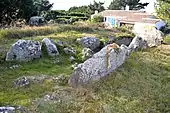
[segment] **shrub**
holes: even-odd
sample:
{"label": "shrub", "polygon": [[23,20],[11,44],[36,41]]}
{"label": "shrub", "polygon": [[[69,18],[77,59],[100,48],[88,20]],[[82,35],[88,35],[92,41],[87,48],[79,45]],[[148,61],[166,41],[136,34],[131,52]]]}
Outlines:
{"label": "shrub", "polygon": [[163,43],[168,44],[170,44],[170,35],[169,35],[165,36],[165,37],[163,41]]}
{"label": "shrub", "polygon": [[69,16],[71,16],[84,17],[87,15],[85,13],[75,12],[71,12],[70,11]]}
{"label": "shrub", "polygon": [[62,18],[69,19],[73,16],[58,16],[56,17],[57,19]]}
{"label": "shrub", "polygon": [[74,23],[74,22],[82,20],[83,21],[87,20],[89,18],[85,17],[73,17],[70,19],[70,23]]}
{"label": "shrub", "polygon": [[104,18],[102,15],[95,15],[92,20],[92,22],[103,22]]}
{"label": "shrub", "polygon": [[166,26],[161,28],[160,30],[165,34],[170,34],[170,25],[166,25]]}
{"label": "shrub", "polygon": [[56,19],[56,22],[61,24],[65,24],[69,23],[69,19],[65,18],[60,18]]}

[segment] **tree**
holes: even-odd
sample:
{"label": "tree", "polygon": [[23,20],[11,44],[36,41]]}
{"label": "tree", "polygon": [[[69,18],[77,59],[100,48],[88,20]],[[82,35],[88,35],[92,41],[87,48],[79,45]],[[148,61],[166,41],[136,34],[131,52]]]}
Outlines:
{"label": "tree", "polygon": [[113,10],[119,10],[127,8],[126,7],[126,5],[128,5],[130,10],[137,10],[142,9],[150,3],[140,3],[140,0],[113,0],[109,6],[108,9]]}
{"label": "tree", "polygon": [[113,0],[110,4],[108,8],[110,10],[118,10],[122,9],[121,2],[121,0]]}
{"label": "tree", "polygon": [[94,1],[94,3],[89,5],[89,7],[91,11],[91,13],[94,13],[96,11],[100,12],[106,9],[104,7],[103,5],[105,4],[102,2],[98,2]]}
{"label": "tree", "polygon": [[158,0],[158,3],[156,8],[157,16],[165,21],[170,24],[170,1],[168,0]]}
{"label": "tree", "polygon": [[74,6],[69,9],[69,12],[76,12],[85,13],[89,13],[87,14],[91,13],[91,11],[89,7],[85,5],[86,6],[80,6],[78,7]]}
{"label": "tree", "polygon": [[52,6],[54,4],[50,4],[48,0],[1,0],[0,3],[0,24],[8,24],[8,25],[12,22],[17,20],[18,19],[24,19],[28,21],[31,16],[40,15],[40,13],[44,11],[48,11]]}

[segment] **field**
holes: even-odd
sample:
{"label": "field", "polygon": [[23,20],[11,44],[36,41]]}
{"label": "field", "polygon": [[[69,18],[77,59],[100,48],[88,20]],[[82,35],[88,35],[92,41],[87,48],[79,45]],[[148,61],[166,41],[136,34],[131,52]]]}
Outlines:
{"label": "field", "polygon": [[[19,39],[32,40],[36,40],[40,41],[46,37],[50,38],[55,42],[59,40],[66,42],[66,45],[70,45],[77,50],[76,62],[82,62],[80,58],[82,47],[76,43],[76,39],[85,36],[95,36],[101,39],[101,41],[106,40],[106,37],[113,36],[119,38],[123,36],[134,37],[129,31],[117,29],[109,30],[104,29],[98,25],[80,25],[60,25],[36,28],[27,28],[21,29],[1,30],[0,33],[0,106],[16,106],[20,105],[32,112],[49,113],[169,113],[170,111],[170,45],[163,45],[153,48],[132,53],[130,57],[122,66],[102,80],[94,83],[87,88],[74,89],[65,84],[58,84],[52,81],[50,77],[56,77],[60,75],[65,75],[67,79],[68,79],[72,71],[71,65],[75,63],[69,61],[69,56],[64,54],[61,47],[59,48],[60,56],[56,58],[51,58],[45,55],[40,59],[25,63],[21,62],[6,62],[4,61],[6,53],[12,44]],[[13,86],[13,81],[18,78],[24,76],[42,76],[44,75],[49,77],[49,78],[40,83],[32,84],[26,87],[18,88]],[[42,98],[48,94],[53,94],[58,98],[51,102],[43,101]],[[10,68],[17,65],[19,66],[16,68]]]}

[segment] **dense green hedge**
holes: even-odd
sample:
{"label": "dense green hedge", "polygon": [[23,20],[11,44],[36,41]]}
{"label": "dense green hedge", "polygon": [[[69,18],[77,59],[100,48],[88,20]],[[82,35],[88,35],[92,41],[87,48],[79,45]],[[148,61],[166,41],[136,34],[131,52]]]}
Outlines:
{"label": "dense green hedge", "polygon": [[71,16],[82,17],[86,17],[86,14],[85,13],[75,12],[71,12],[67,15]]}
{"label": "dense green hedge", "polygon": [[92,22],[103,22],[104,21],[104,17],[101,15],[95,15],[92,20]]}

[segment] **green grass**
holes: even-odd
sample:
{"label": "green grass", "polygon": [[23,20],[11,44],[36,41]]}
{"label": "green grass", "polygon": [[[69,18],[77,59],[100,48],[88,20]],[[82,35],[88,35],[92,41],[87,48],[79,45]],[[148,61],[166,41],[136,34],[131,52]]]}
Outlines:
{"label": "green grass", "polygon": [[[153,48],[148,50],[135,53],[133,53],[129,59],[119,68],[114,72],[107,77],[98,82],[95,83],[91,86],[86,89],[73,89],[67,88],[61,91],[62,87],[55,90],[59,93],[56,93],[57,97],[61,97],[60,99],[62,103],[58,102],[54,104],[47,102],[43,102],[39,105],[35,107],[38,111],[46,113],[50,112],[55,113],[55,112],[60,113],[72,112],[77,113],[81,112],[84,113],[142,113],[146,112],[159,113],[166,113],[170,112],[169,104],[170,100],[170,83],[169,85],[170,79],[170,73],[169,75],[170,67],[170,56],[167,55],[167,53],[170,54],[169,50],[162,50],[157,48]],[[67,101],[63,102],[65,99],[69,99]],[[63,95],[57,95],[61,93]],[[67,92],[69,94],[64,94]]]}
{"label": "green grass", "polygon": [[[72,71],[71,66],[73,63],[69,62],[69,55],[64,54],[61,47],[59,47],[60,56],[56,58],[51,58],[44,55],[39,59],[27,63],[21,62],[6,62],[4,61],[6,53],[13,43],[19,39],[17,38],[1,37],[0,40],[0,106],[9,105],[13,106],[18,105],[24,106],[31,110],[34,112],[53,113],[146,113],[166,113],[170,112],[169,106],[170,100],[170,82],[170,51],[169,46],[161,46],[157,48],[152,48],[144,51],[140,51],[131,54],[130,58],[119,68],[108,76],[90,86],[86,89],[81,88],[79,89],[73,89],[67,86],[60,86],[54,82],[49,80],[48,79],[41,83],[32,84],[26,87],[21,88],[17,88],[13,86],[13,81],[18,78],[24,76],[38,76],[45,75],[50,77],[53,76],[58,76],[62,74],[69,76]],[[84,36],[94,36],[99,37],[102,41],[108,36],[114,36],[119,33],[122,34],[122,32],[115,29],[111,30],[106,30],[102,28],[96,26],[90,27],[92,26],[88,24],[83,26],[79,25],[71,26],[72,25],[56,26],[62,29],[53,33],[37,36],[30,37],[25,35],[22,39],[30,40],[34,40],[41,41],[43,38],[48,37],[55,41],[55,42],[59,40],[66,42],[70,46],[77,50],[78,54],[76,57],[78,58],[77,61],[81,62],[80,57],[82,47],[75,42],[77,38],[80,38]],[[52,93],[53,91],[61,101],[56,103],[44,102],[40,104],[36,103],[32,104],[32,100],[38,100],[44,96],[44,95]],[[19,68],[14,69],[10,69],[11,65],[19,65]],[[61,62],[56,62],[59,60]]]}

